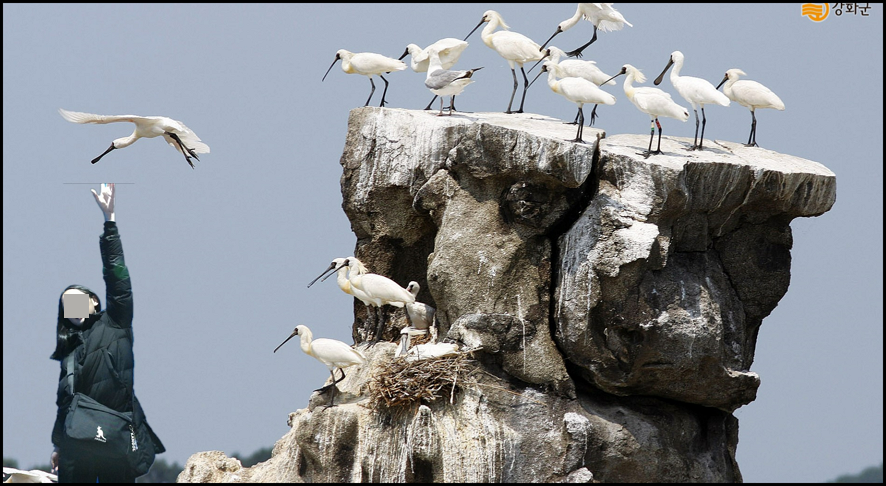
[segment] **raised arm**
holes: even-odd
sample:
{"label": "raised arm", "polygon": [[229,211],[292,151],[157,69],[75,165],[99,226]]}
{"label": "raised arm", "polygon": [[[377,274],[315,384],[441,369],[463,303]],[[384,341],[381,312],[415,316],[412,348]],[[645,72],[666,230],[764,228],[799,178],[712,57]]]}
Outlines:
{"label": "raised arm", "polygon": [[97,203],[105,216],[104,231],[100,238],[100,246],[103,265],[103,274],[106,286],[106,311],[114,325],[120,327],[132,327],[133,305],[130,277],[126,266],[121,242],[115,220],[115,189],[113,184],[102,184],[101,195],[92,190]]}

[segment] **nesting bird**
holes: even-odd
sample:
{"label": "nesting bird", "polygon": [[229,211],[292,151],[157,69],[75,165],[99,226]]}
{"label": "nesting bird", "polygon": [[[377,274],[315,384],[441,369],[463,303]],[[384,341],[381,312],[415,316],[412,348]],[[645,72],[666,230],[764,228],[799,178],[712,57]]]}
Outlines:
{"label": "nesting bird", "polygon": [[[429,50],[434,49],[438,53],[443,69],[450,69],[457,61],[469,44],[465,41],[453,38],[444,38],[435,42],[424,49],[415,44],[408,44],[404,52],[399,59],[401,60],[408,55],[410,55],[410,65],[413,71],[419,73],[427,72],[430,64],[430,59],[428,54]],[[437,97],[436,94],[429,103],[425,110],[430,110],[433,102]]]}
{"label": "nesting bird", "polygon": [[429,66],[426,77],[425,86],[436,96],[440,96],[440,112],[437,116],[442,116],[443,112],[443,97],[449,94],[450,100],[449,115],[451,116],[454,109],[454,97],[462,93],[465,87],[473,82],[472,77],[473,73],[483,67],[466,70],[448,70],[443,67],[439,54],[434,47],[428,49]]}
{"label": "nesting bird", "polygon": [[[663,116],[674,118],[685,122],[689,117],[688,110],[674,102],[669,94],[657,88],[647,87],[633,87],[633,81],[645,82],[646,78],[638,69],[629,64],[625,64],[619,73],[611,79],[623,74],[627,74],[623,85],[624,91],[629,100],[641,111],[649,115],[651,122],[651,129],[649,146],[646,152],[641,154],[648,158],[651,154],[661,154],[660,146],[662,129],[658,117]],[[650,151],[656,125],[659,133],[657,151]]]}
{"label": "nesting bird", "polygon": [[[367,358],[362,352],[341,341],[325,338],[313,339],[312,333],[306,325],[298,325],[289,337],[274,350],[275,352],[293,337],[297,335],[300,336],[300,346],[304,353],[315,358],[327,366],[333,379],[332,383],[316,390],[321,392],[330,387],[332,388],[329,406],[334,406],[335,385],[345,378],[344,368],[367,363]],[[341,378],[335,379],[335,370],[341,371]]]}
{"label": "nesting bird", "polygon": [[[481,38],[486,45],[494,50],[507,61],[511,69],[514,82],[513,90],[506,113],[515,113],[511,110],[514,97],[518,86],[518,82],[515,71],[515,66],[519,66],[524,79],[524,88],[520,106],[516,113],[522,113],[529,82],[523,67],[523,63],[540,60],[543,54],[539,45],[524,35],[509,31],[509,27],[503,20],[499,13],[488,9],[484,14],[479,24],[466,36],[465,40],[484,23],[488,23],[481,32]],[[499,27],[505,30],[494,32]]]}
{"label": "nesting bird", "polygon": [[574,50],[567,54],[572,57],[580,57],[583,50],[597,40],[597,32],[598,28],[604,32],[616,30],[621,30],[625,24],[632,27],[626,20],[622,14],[612,7],[613,3],[578,3],[576,12],[572,17],[560,23],[552,36],[542,45],[542,49],[557,35],[568,30],[574,26],[583,18],[592,23],[594,27],[593,36],[589,42]]}
{"label": "nesting bird", "polygon": [[742,70],[733,68],[726,71],[724,78],[718,85],[717,90],[723,85],[723,93],[731,100],[750,109],[752,116],[751,132],[746,146],[758,146],[756,142],[756,125],[755,108],[770,108],[782,111],[786,108],[781,99],[767,87],[757,82],[750,80],[739,80],[740,76],[747,75]]}
{"label": "nesting bird", "polygon": [[[728,107],[730,101],[724,94],[720,92],[709,82],[701,78],[678,75],[684,63],[684,55],[679,51],[673,51],[666,66],[659,76],[655,79],[654,84],[659,85],[668,69],[673,65],[670,77],[671,83],[681,96],[690,103],[695,114],[696,127],[693,145],[689,150],[702,150],[704,130],[706,119],[704,111],[704,104],[715,104]],[[699,124],[697,106],[702,108],[701,138],[698,135]]]}
{"label": "nesting bird", "polygon": [[384,56],[380,54],[368,52],[354,53],[344,49],[337,50],[336,56],[323,78],[323,81],[336,62],[342,60],[342,70],[348,74],[360,74],[368,77],[373,87],[364,107],[368,105],[375,91],[375,87],[372,76],[377,75],[384,81],[385,86],[379,107],[383,107],[385,103],[386,90],[389,84],[382,74],[397,71],[405,70],[407,66],[403,61]]}
{"label": "nesting bird", "polygon": [[140,138],[152,138],[161,136],[175,149],[184,155],[187,163],[194,169],[191,157],[199,161],[198,153],[209,153],[210,149],[197,135],[181,122],[164,116],[152,116],[118,115],[107,116],[88,113],[68,111],[60,108],[59,112],[64,119],[70,122],[82,124],[92,123],[97,124],[104,124],[118,122],[133,122],[136,127],[133,133],[127,137],[122,137],[114,140],[106,151],[91,161],[92,165],[96,163],[104,156],[113,150],[128,147]]}
{"label": "nesting bird", "polygon": [[[396,356],[401,356],[406,354],[410,344],[411,338],[415,336],[427,334],[432,328],[436,311],[434,307],[417,301],[405,305],[408,317],[411,325],[401,329],[401,341]],[[411,281],[406,288],[416,299],[420,290],[420,286],[416,281]]]}
{"label": "nesting bird", "polygon": [[593,125],[596,114],[597,104],[615,105],[616,100],[615,96],[605,92],[594,83],[583,78],[575,77],[564,77],[561,68],[555,63],[551,61],[546,61],[536,79],[544,73],[548,71],[548,85],[552,91],[563,96],[578,105],[578,124],[576,138],[570,141],[583,143],[582,134],[584,125],[583,104],[590,103],[596,104],[591,114],[591,121],[589,126]]}

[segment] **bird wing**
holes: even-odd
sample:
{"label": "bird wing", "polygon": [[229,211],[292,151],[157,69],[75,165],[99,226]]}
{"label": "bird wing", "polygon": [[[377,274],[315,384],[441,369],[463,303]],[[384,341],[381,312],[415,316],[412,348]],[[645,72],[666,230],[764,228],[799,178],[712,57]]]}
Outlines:
{"label": "bird wing", "polygon": [[[362,276],[361,282],[362,290],[371,298],[377,298],[382,300],[384,304],[389,304],[397,307],[401,307],[406,303],[411,303],[415,301],[415,297],[394,281],[386,277],[375,274],[367,274]],[[354,288],[359,288],[355,284]]]}
{"label": "bird wing", "polygon": [[468,71],[450,71],[442,69],[438,69],[428,75],[425,82],[425,86],[430,89],[440,89],[449,85],[453,82],[461,78],[466,77]]}
{"label": "bird wing", "polygon": [[314,357],[328,365],[332,365],[339,368],[342,368],[354,365],[364,364],[367,360],[363,353],[341,341],[325,338],[318,338],[311,341],[311,350]]}
{"label": "bird wing", "polygon": [[133,115],[113,115],[109,116],[80,112],[69,111],[60,108],[59,112],[64,119],[70,122],[83,124],[88,123],[104,124],[123,121],[135,123],[144,119],[145,117]]}
{"label": "bird wing", "polygon": [[[180,128],[174,131],[185,145],[197,153],[210,153],[210,149],[209,146],[202,142],[200,138],[191,130],[187,126],[180,122],[174,120]],[[178,150],[178,145],[174,140],[169,137],[164,135],[164,137],[170,145],[171,145]]]}

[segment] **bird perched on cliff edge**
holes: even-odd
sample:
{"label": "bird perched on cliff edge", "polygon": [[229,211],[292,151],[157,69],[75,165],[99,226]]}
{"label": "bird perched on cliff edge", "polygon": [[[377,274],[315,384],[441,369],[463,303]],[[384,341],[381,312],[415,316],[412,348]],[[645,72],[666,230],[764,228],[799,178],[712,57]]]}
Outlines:
{"label": "bird perched on cliff edge", "polygon": [[751,131],[746,146],[758,146],[756,142],[756,125],[755,108],[772,108],[781,111],[785,109],[784,102],[767,87],[757,82],[750,80],[739,80],[739,76],[746,75],[742,70],[733,68],[726,71],[724,78],[717,87],[723,86],[723,92],[729,99],[749,109],[752,115]]}

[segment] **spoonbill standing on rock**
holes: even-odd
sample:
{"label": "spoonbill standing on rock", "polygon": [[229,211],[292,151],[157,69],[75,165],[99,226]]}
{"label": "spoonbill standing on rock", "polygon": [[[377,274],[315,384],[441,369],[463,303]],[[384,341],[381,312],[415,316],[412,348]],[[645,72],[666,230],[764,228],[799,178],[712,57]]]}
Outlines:
{"label": "spoonbill standing on rock", "polygon": [[[704,104],[715,104],[728,107],[730,101],[727,96],[720,92],[709,82],[701,78],[686,76],[680,76],[679,73],[683,65],[684,57],[680,51],[673,51],[666,66],[659,76],[655,79],[654,84],[659,85],[668,69],[673,65],[670,77],[671,83],[681,96],[690,103],[695,114],[696,128],[693,146],[688,150],[702,150],[703,138],[706,121],[704,110]],[[698,137],[699,122],[698,117],[697,105],[701,107],[702,114],[701,137]]]}
{"label": "spoonbill standing on rock", "polygon": [[589,127],[593,125],[596,115],[597,104],[615,105],[616,100],[615,96],[605,92],[594,83],[583,78],[575,77],[565,77],[556,79],[564,74],[558,65],[551,61],[545,61],[542,69],[533,82],[545,72],[548,72],[548,85],[552,91],[563,96],[578,105],[578,125],[576,137],[573,142],[584,143],[582,137],[584,117],[583,112],[583,103],[595,103],[591,115],[591,120]]}
{"label": "spoonbill standing on rock", "polygon": [[724,78],[717,87],[723,86],[723,91],[729,99],[749,109],[752,115],[751,129],[747,146],[758,146],[755,139],[756,127],[755,108],[772,108],[781,111],[785,109],[784,102],[768,88],[757,82],[750,80],[739,80],[740,76],[747,74],[741,70],[733,68],[726,71]]}
{"label": "spoonbill standing on rock", "polygon": [[[499,13],[489,9],[484,14],[479,24],[466,36],[465,40],[484,23],[489,23],[481,32],[481,37],[485,45],[493,49],[507,61],[511,69],[514,82],[513,90],[506,113],[510,114],[513,101],[518,85],[515,69],[515,65],[519,66],[524,79],[524,88],[520,107],[515,113],[522,113],[529,82],[523,67],[523,63],[540,60],[543,54],[539,45],[524,35],[509,31],[509,27],[505,23]],[[500,26],[503,30],[494,32]]]}
{"label": "spoonbill standing on rock", "polygon": [[560,23],[552,36],[542,45],[542,49],[557,35],[568,30],[574,26],[583,18],[591,22],[594,27],[593,36],[589,42],[567,54],[572,57],[580,57],[583,50],[597,40],[597,32],[598,28],[605,32],[615,30],[621,30],[625,24],[632,27],[632,24],[626,21],[623,15],[612,7],[613,3],[578,3],[577,9],[573,17]]}
{"label": "spoonbill standing on rock", "polygon": [[[300,345],[303,352],[315,358],[327,366],[332,376],[332,383],[314,391],[321,392],[332,386],[329,408],[334,405],[335,385],[345,378],[344,368],[367,363],[367,358],[362,352],[341,341],[324,338],[313,339],[312,333],[306,325],[298,325],[289,337],[274,350],[275,352],[293,337],[297,335],[300,336]],[[341,370],[341,378],[335,379],[335,369]]]}
{"label": "spoonbill standing on rock", "polygon": [[[646,152],[641,154],[647,158],[651,155],[662,153],[660,147],[662,129],[657,117],[666,116],[686,122],[689,117],[688,110],[674,102],[669,94],[657,88],[647,87],[633,87],[632,83],[635,79],[639,83],[645,82],[646,78],[637,68],[629,64],[625,64],[619,73],[611,79],[623,74],[627,75],[623,85],[624,91],[629,100],[641,111],[649,115],[651,122],[651,129],[649,146]],[[651,147],[656,125],[659,131],[657,150],[652,152]]]}
{"label": "spoonbill standing on rock", "polygon": [[403,61],[387,57],[380,54],[367,52],[357,53],[353,53],[344,49],[337,50],[336,56],[323,78],[323,81],[336,62],[342,60],[342,70],[348,74],[358,74],[368,76],[372,86],[371,93],[364,106],[368,106],[370,100],[375,90],[374,82],[372,76],[377,75],[384,81],[385,86],[379,107],[384,107],[386,91],[389,83],[381,74],[404,70],[408,67]]}
{"label": "spoonbill standing on rock", "polygon": [[133,122],[136,126],[134,132],[127,137],[115,139],[106,151],[91,161],[93,165],[110,151],[127,147],[140,138],[152,138],[161,136],[175,149],[182,153],[190,166],[194,168],[191,157],[199,161],[198,153],[210,153],[210,148],[197,135],[181,122],[167,117],[159,116],[116,115],[108,116],[79,112],[68,111],[60,108],[59,112],[64,119],[70,122],[84,124],[88,123],[103,124],[118,122]]}
{"label": "spoonbill standing on rock", "polygon": [[356,258],[348,258],[344,264],[349,267],[348,279],[353,289],[362,291],[366,297],[377,309],[377,325],[374,342],[378,341],[384,328],[384,313],[381,307],[386,304],[403,308],[406,304],[415,302],[415,297],[409,292],[394,281],[387,277],[372,273],[360,273],[359,269],[364,266]]}
{"label": "spoonbill standing on rock", "polygon": [[473,83],[472,74],[483,67],[466,70],[448,70],[443,68],[441,61],[437,52],[433,47],[428,50],[428,56],[430,62],[426,77],[425,85],[431,92],[440,97],[440,112],[438,116],[443,116],[443,97],[449,94],[450,98],[449,116],[451,116],[454,109],[454,97],[462,92],[467,85]]}
{"label": "spoonbill standing on rock", "polygon": [[[438,52],[443,69],[450,69],[457,61],[468,45],[465,41],[453,38],[444,38],[435,42],[424,49],[415,44],[411,44],[407,45],[406,49],[399,59],[401,60],[408,55],[411,55],[410,64],[413,71],[419,73],[427,72],[430,64],[430,59],[428,55],[429,50],[434,49]],[[436,94],[429,103],[425,110],[430,110],[433,102],[437,98]]]}

